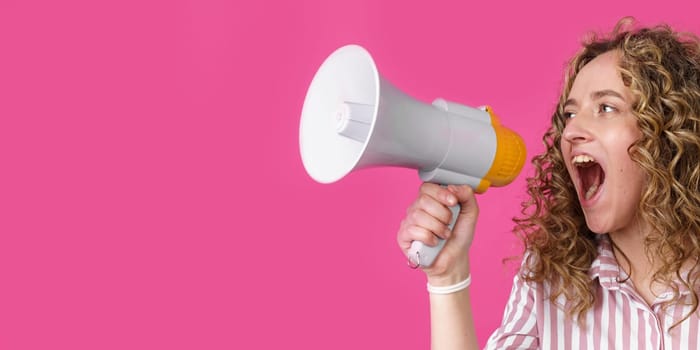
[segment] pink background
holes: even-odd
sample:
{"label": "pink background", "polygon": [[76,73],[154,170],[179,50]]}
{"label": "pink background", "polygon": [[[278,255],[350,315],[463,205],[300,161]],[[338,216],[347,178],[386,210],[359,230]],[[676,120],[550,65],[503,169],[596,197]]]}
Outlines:
{"label": "pink background", "polygon": [[[306,176],[298,151],[298,124],[305,91],[321,61],[337,47],[350,43],[364,44],[373,54],[383,75],[409,94],[426,103],[439,96],[471,105],[491,104],[504,123],[524,135],[531,155],[541,150],[540,140],[560,88],[563,65],[588,29],[609,29],[622,15],[633,15],[646,24],[664,21],[700,34],[697,2],[583,1],[420,1],[229,1],[207,0],[46,1],[0,0],[0,349],[424,349],[429,347],[428,303],[422,273],[408,269],[394,239],[398,225],[420,182],[414,170],[372,169],[357,172],[332,185],[319,185]],[[479,339],[482,344],[499,322],[514,270],[500,260],[520,251],[510,230],[524,193],[524,177],[533,171],[528,164],[520,178],[508,188],[493,188],[479,198],[482,212],[473,249],[473,301]]]}

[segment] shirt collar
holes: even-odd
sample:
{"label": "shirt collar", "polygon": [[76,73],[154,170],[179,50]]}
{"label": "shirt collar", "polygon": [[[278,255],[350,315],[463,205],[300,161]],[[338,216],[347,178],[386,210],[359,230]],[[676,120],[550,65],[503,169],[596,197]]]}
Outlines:
{"label": "shirt collar", "polygon": [[[610,290],[618,290],[626,283],[632,282],[627,280],[628,276],[626,272],[621,268],[615,257],[610,239],[607,234],[602,234],[596,236],[597,246],[597,257],[592,263],[590,268],[588,274],[592,281],[598,279],[599,284],[604,288]],[[683,283],[678,283],[680,295],[685,295],[691,292]],[[662,299],[670,298],[673,294],[670,290],[664,293],[659,296]]]}
{"label": "shirt collar", "polygon": [[597,278],[601,286],[607,289],[616,290],[620,288],[620,281],[624,281],[628,276],[620,267],[614,255],[611,243],[608,234],[606,234],[596,236],[597,244],[597,256],[591,265],[588,273],[591,280],[595,280]]}

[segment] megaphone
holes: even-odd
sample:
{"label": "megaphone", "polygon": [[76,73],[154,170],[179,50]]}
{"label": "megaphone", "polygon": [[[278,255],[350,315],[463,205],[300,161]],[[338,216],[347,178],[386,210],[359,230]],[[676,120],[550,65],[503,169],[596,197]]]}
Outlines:
{"label": "megaphone", "polygon": [[[305,98],[301,116],[299,135],[301,157],[305,168],[311,178],[321,183],[335,182],[354,170],[378,166],[395,166],[417,169],[421,180],[441,184],[465,184],[482,194],[489,186],[504,186],[515,179],[524,165],[526,154],[524,142],[518,134],[503,126],[490,107],[475,108],[437,98],[431,105],[415,100],[395,87],[379,74],[375,63],[368,51],[358,45],[347,45],[336,50],[323,62],[313,78]],[[430,266],[444,245],[445,241],[439,238],[439,244],[433,248],[415,240],[408,253],[409,262],[413,267]],[[451,229],[459,212],[459,205],[452,207]]]}

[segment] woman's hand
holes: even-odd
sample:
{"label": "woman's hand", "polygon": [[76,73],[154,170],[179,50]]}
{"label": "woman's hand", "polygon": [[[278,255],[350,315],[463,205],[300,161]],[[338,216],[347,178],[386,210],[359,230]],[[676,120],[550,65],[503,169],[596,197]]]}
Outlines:
{"label": "woman's hand", "polygon": [[[406,217],[401,223],[397,238],[398,244],[406,256],[413,241],[420,241],[429,246],[435,246],[438,242],[437,237],[447,239],[444,247],[431,266],[423,269],[428,278],[428,282],[433,286],[450,285],[464,280],[469,274],[469,249],[473,240],[474,232],[479,210],[472,188],[465,185],[459,186],[451,185],[446,188],[437,184],[423,183],[420,188],[418,197],[408,208]],[[458,203],[462,206],[453,230],[447,229],[452,215],[449,207]]]}

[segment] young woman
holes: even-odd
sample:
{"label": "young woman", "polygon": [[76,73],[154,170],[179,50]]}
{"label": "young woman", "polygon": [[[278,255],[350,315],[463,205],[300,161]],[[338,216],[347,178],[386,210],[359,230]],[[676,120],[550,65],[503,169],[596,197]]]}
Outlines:
{"label": "young woman", "polygon": [[[501,326],[491,336],[486,347],[492,349],[679,349],[700,348],[700,314],[698,310],[700,285],[700,72],[700,43],[695,36],[675,32],[668,26],[632,29],[628,20],[621,21],[610,35],[592,38],[571,61],[564,88],[550,127],[543,139],[547,150],[532,160],[537,173],[527,181],[530,200],[523,204],[523,217],[516,220],[516,231],[524,242],[524,261],[515,279]],[[469,251],[479,210],[472,190],[465,186],[442,187],[425,182],[398,232],[398,244],[405,253],[414,239],[435,245],[437,236],[448,240],[432,267],[425,269],[430,293],[432,342],[433,349],[471,349],[477,347],[468,287],[470,274]],[[447,207],[459,202],[462,209],[452,232],[446,228],[451,215]]]}

